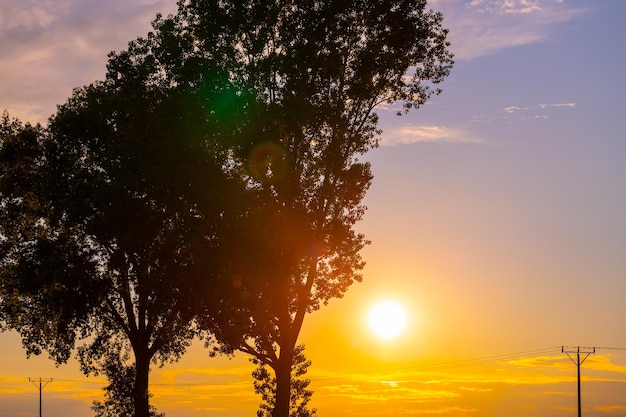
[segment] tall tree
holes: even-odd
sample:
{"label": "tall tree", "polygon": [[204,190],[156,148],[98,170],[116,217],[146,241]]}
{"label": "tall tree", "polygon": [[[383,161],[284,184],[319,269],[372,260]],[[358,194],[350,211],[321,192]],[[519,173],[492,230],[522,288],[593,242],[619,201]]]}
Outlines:
{"label": "tall tree", "polygon": [[[244,0],[236,1],[186,0],[179,3],[179,13],[170,21],[175,32],[194,40],[189,56],[199,60],[220,55],[234,83],[257,97],[260,110],[255,116],[254,135],[244,136],[246,140],[232,143],[229,168],[247,183],[247,191],[257,197],[241,227],[242,255],[230,266],[233,277],[233,315],[244,319],[229,321],[230,327],[213,329],[220,339],[253,356],[275,370],[276,384],[273,417],[287,417],[289,413],[292,368],[298,337],[306,314],[344,293],[354,281],[360,281],[363,264],[360,251],[368,241],[353,229],[364,213],[363,198],[372,181],[370,166],[358,159],[377,144],[379,134],[376,110],[378,105],[400,103],[399,115],[419,106],[440,90],[433,87],[449,74],[452,62],[441,14],[426,9],[426,0],[316,0],[305,3],[293,0]],[[210,319],[205,327],[214,325]]]}

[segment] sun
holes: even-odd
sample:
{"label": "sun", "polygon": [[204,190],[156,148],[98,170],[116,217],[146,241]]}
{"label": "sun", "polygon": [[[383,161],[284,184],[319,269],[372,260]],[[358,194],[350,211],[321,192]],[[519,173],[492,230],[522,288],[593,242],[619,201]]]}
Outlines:
{"label": "sun", "polygon": [[369,311],[368,318],[368,324],[371,330],[381,339],[388,340],[398,336],[403,332],[407,324],[407,314],[403,307],[397,302],[387,300],[376,303]]}

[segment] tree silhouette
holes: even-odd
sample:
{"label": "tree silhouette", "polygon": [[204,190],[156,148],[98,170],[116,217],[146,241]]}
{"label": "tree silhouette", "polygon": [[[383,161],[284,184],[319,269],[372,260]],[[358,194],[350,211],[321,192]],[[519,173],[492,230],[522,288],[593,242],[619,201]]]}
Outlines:
{"label": "tree silhouette", "polygon": [[[120,348],[134,354],[136,373],[134,397],[136,416],[148,417],[148,372],[151,359],[161,363],[181,356],[194,332],[191,323],[197,315],[200,328],[216,338],[222,351],[242,350],[275,372],[275,383],[263,399],[273,417],[289,417],[294,375],[300,353],[296,345],[306,314],[344,294],[365,266],[359,252],[369,242],[353,228],[366,212],[362,202],[373,178],[369,164],[359,159],[379,142],[377,106],[399,104],[399,115],[425,103],[453,66],[441,14],[426,10],[426,0],[314,0],[305,3],[292,0],[181,0],[177,15],[155,19],[153,32],[130,43],[128,50],[110,55],[106,80],[80,89],[56,112],[46,133],[32,128],[15,136],[26,150],[33,145],[36,156],[30,159],[27,152],[9,165],[26,178],[33,177],[37,186],[13,192],[3,178],[1,210],[7,213],[2,268],[7,326],[20,330],[30,353],[46,348],[56,360],[66,360],[77,337],[97,336],[79,352],[85,372],[101,371],[109,353]],[[7,211],[15,205],[28,208],[22,215]],[[45,310],[52,322],[34,315]]]}
{"label": "tree silhouette", "polygon": [[361,280],[360,271],[364,264],[359,252],[368,242],[352,228],[364,215],[363,198],[372,180],[370,166],[358,158],[378,143],[378,118],[375,111],[380,104],[401,103],[400,114],[424,104],[438,90],[431,87],[448,76],[452,63],[441,14],[426,10],[426,0],[357,0],[297,2],[293,1],[212,1],[191,0],[180,3],[178,14],[162,24],[178,35],[171,38],[192,39],[193,50],[188,50],[188,61],[196,62],[220,56],[234,85],[240,86],[241,95],[254,94],[258,107],[245,109],[255,122],[245,140],[231,143],[229,170],[246,182],[248,193],[257,196],[248,212],[238,237],[243,251],[229,268],[236,283],[230,315],[239,317],[228,322],[229,327],[214,326],[210,318],[203,325],[217,334],[219,339],[253,356],[275,370],[276,384],[273,417],[288,417],[293,360],[298,337],[306,314],[335,298],[341,297],[353,282]]}
{"label": "tree silhouette", "polygon": [[[126,363],[129,358],[123,357],[116,353],[112,353],[111,355],[107,356],[102,365],[102,371],[106,376],[109,382],[108,386],[104,387],[104,401],[94,401],[92,407],[96,417],[130,417],[134,415],[133,389],[135,377],[135,365]],[[165,413],[158,413],[154,407],[150,405],[149,417],[165,417]]]}
{"label": "tree silhouette", "polygon": [[78,339],[87,341],[78,351],[84,373],[106,372],[107,360],[113,353],[132,353],[134,364],[133,400],[135,417],[149,416],[148,376],[151,361],[160,364],[180,358],[195,334],[193,323],[197,293],[211,294],[218,284],[220,227],[225,223],[224,204],[230,183],[223,173],[220,157],[205,146],[204,133],[187,109],[184,93],[171,87],[166,80],[155,80],[150,62],[141,59],[139,44],[131,44],[129,52],[110,56],[109,70],[123,69],[127,79],[110,78],[76,90],[51,119],[47,131],[3,122],[1,197],[3,249],[1,266],[3,318],[5,327],[19,330],[28,354],[40,354],[43,348],[59,363],[67,360]]}
{"label": "tree silhouette", "polygon": [[[303,355],[304,345],[297,345],[294,350],[292,369],[291,391],[290,402],[290,410],[289,417],[316,417],[316,409],[309,409],[308,404],[313,393],[308,387],[311,380],[300,378],[305,375],[312,362]],[[253,372],[254,384],[255,392],[261,395],[262,402],[257,413],[257,417],[270,417],[275,407],[276,389],[276,378],[272,376],[265,363],[253,358],[252,362],[258,366]]]}

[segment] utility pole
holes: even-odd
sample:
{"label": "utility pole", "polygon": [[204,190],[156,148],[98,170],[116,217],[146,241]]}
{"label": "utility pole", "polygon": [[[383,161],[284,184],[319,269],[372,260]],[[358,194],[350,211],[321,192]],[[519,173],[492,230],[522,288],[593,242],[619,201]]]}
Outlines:
{"label": "utility pole", "polygon": [[38,380],[38,385],[36,380],[29,378],[29,381],[33,383],[39,390],[39,417],[42,417],[42,393],[43,389],[48,383],[52,382],[52,378],[48,379],[45,379],[45,380],[40,377]]}
{"label": "utility pole", "polygon": [[[581,417],[581,387],[580,368],[582,364],[587,358],[591,354],[595,353],[595,347],[570,347],[562,346],[562,353],[566,353],[568,356],[577,367],[577,377],[578,399],[578,417]],[[576,360],[570,355],[576,353]],[[581,361],[581,354],[585,355]]]}

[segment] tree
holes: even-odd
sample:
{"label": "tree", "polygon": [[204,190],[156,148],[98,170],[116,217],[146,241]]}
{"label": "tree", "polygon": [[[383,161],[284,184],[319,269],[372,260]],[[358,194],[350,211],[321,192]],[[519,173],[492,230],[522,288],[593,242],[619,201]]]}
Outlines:
{"label": "tree", "polygon": [[234,346],[272,368],[276,376],[276,384],[273,417],[287,417],[289,413],[292,368],[298,337],[306,314],[335,298],[341,297],[353,282],[361,280],[360,272],[364,264],[359,251],[369,242],[352,228],[364,215],[363,198],[372,181],[370,166],[358,159],[377,144],[379,134],[376,107],[382,104],[402,103],[399,115],[419,106],[441,90],[432,88],[448,75],[452,65],[441,14],[426,10],[426,0],[317,0],[304,3],[291,0],[264,1],[254,0],[232,1],[187,0],[180,3],[178,15],[168,20],[168,27],[180,37],[193,40],[194,49],[187,51],[190,62],[220,56],[234,85],[255,96],[260,110],[254,114],[248,109],[257,133],[231,145],[229,169],[247,183],[247,191],[256,196],[256,203],[250,207],[238,237],[245,249],[230,270],[237,284],[234,290],[231,315],[242,319],[229,321],[227,328],[219,328],[210,320],[203,324],[228,346]]}
{"label": "tree", "polygon": [[[316,409],[309,409],[308,405],[313,393],[308,387],[311,380],[300,378],[305,375],[312,362],[303,355],[304,345],[297,345],[294,351],[292,370],[291,395],[290,400],[290,410],[289,417],[316,417]],[[262,401],[260,408],[257,412],[257,417],[270,417],[275,407],[276,391],[276,378],[271,375],[265,363],[254,358],[252,360],[257,366],[253,373],[255,392],[261,395]]]}
{"label": "tree", "polygon": [[[7,273],[13,266],[11,262],[11,252],[23,242],[31,237],[44,233],[40,224],[36,220],[42,215],[38,197],[41,190],[36,167],[41,157],[41,142],[44,135],[44,129],[38,125],[34,127],[29,124],[24,125],[20,120],[9,118],[9,113],[5,110],[0,121],[0,209],[3,213],[0,217],[0,255],[2,259],[0,270],[2,277],[0,281],[0,330],[4,331],[14,326],[19,326],[21,317],[17,312],[21,305],[16,302],[16,292],[20,289],[12,286],[13,282],[7,279]],[[44,309],[42,315],[48,314]],[[35,348],[34,353],[40,353]]]}
{"label": "tree", "polygon": [[[104,401],[94,401],[92,407],[96,417],[130,417],[134,415],[133,390],[135,375],[135,368],[133,364],[126,364],[127,358],[122,358],[117,354],[112,354],[106,358],[102,367],[103,372],[109,381],[109,385],[104,388]],[[165,413],[158,413],[154,407],[150,405],[150,417],[165,417]]]}
{"label": "tree", "polygon": [[77,89],[69,100],[57,110],[46,131],[3,121],[2,170],[0,184],[3,249],[1,263],[3,326],[19,331],[28,354],[39,354],[44,348],[57,363],[66,362],[78,340],[87,341],[77,351],[84,373],[106,372],[109,358],[116,353],[132,354],[134,361],[133,405],[135,417],[149,416],[148,374],[151,362],[162,364],[180,358],[195,334],[193,323],[197,293],[213,291],[219,271],[218,240],[225,220],[224,207],[231,181],[223,174],[221,158],[206,145],[204,132],[187,109],[185,92],[153,74],[158,72],[157,63],[147,60],[143,42],[136,41],[123,53],[110,55],[109,73],[125,75]]}
{"label": "tree", "polygon": [[[62,190],[55,201],[52,220],[43,224],[56,243],[67,241],[68,249],[88,248],[87,253],[72,251],[82,263],[92,263],[93,276],[100,277],[103,260],[113,263],[106,267],[122,276],[127,272],[152,271],[159,274],[159,289],[177,294],[199,282],[168,287],[170,271],[201,271],[219,281],[219,296],[209,296],[196,312],[201,314],[200,326],[220,340],[222,351],[242,350],[274,370],[276,381],[272,417],[288,417],[297,340],[306,314],[343,295],[354,281],[360,281],[364,263],[359,252],[369,242],[353,228],[366,212],[362,200],[373,178],[369,164],[361,161],[362,155],[379,143],[377,105],[401,103],[400,115],[425,103],[451,69],[452,62],[441,14],[426,10],[426,0],[315,0],[305,3],[292,0],[180,0],[177,15],[155,20],[153,33],[130,44],[129,50],[111,56],[106,83],[77,92],[53,121],[51,133],[63,152],[49,152],[51,160],[84,168],[80,173],[62,176],[52,189],[74,184],[72,195],[81,195],[84,187],[102,198],[95,202],[67,200]],[[201,189],[191,177],[164,174],[174,171],[153,168],[155,154],[161,167],[187,168],[182,161],[197,154],[176,152],[188,148],[188,139],[198,155],[216,155],[217,162],[207,162],[238,184],[241,206],[220,211],[189,190]],[[162,298],[151,295],[125,303],[125,291],[112,303],[124,313]],[[219,251],[202,268],[196,253]],[[157,247],[159,255],[172,254],[172,265],[166,267],[152,251]],[[116,217],[107,202],[119,200],[122,217]],[[150,285],[133,285],[131,294],[143,294]],[[108,214],[116,226],[109,230],[100,213]],[[128,341],[127,321],[116,319]],[[72,234],[89,226],[100,233]],[[70,263],[69,274],[78,269],[79,261]],[[181,301],[172,310],[187,311]],[[186,323],[179,318],[158,323]],[[130,184],[122,191],[111,184]],[[102,330],[115,323],[111,320],[98,328]],[[146,400],[139,403],[147,416]],[[169,358],[181,350],[166,351]],[[171,179],[187,179],[172,185]],[[223,178],[214,172],[208,178]],[[142,215],[135,215],[134,204]]]}

